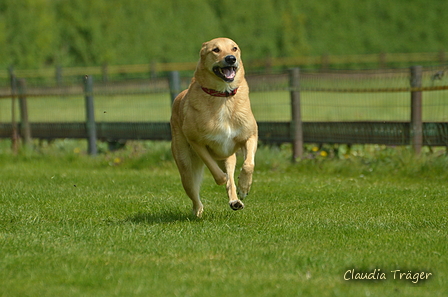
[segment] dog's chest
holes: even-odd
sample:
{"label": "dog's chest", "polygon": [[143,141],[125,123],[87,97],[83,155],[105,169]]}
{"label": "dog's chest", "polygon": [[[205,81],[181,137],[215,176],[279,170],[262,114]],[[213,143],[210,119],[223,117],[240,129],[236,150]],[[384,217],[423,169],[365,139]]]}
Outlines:
{"label": "dog's chest", "polygon": [[224,107],[218,114],[216,120],[211,128],[207,134],[207,138],[210,142],[208,146],[213,150],[216,154],[224,156],[229,156],[233,154],[235,150],[236,144],[236,139],[240,137],[242,129],[237,124],[228,111]]}

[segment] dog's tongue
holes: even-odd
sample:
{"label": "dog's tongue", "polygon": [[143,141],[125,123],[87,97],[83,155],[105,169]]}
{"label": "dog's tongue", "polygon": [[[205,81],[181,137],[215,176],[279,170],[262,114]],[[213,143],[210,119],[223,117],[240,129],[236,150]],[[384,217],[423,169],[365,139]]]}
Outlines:
{"label": "dog's tongue", "polygon": [[227,68],[222,68],[222,72],[224,76],[228,79],[232,79],[234,78],[236,74],[234,68],[232,67],[225,67]]}

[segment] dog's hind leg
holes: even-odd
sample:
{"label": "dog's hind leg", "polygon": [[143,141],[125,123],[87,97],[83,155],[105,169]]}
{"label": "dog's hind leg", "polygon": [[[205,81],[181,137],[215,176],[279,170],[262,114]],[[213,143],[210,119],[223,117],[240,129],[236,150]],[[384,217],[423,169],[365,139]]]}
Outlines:
{"label": "dog's hind leg", "polygon": [[230,207],[234,210],[239,210],[245,207],[241,200],[238,199],[235,182],[234,179],[234,175],[236,163],[236,155],[234,154],[228,158],[220,164],[221,168],[223,165],[227,174],[228,180],[227,178],[226,186],[227,194],[229,199],[229,203]]}
{"label": "dog's hind leg", "polygon": [[245,158],[242,168],[242,170],[239,176],[238,187],[238,195],[240,199],[244,199],[249,193],[252,182],[252,176],[254,171],[255,163],[255,155],[257,148],[257,144],[258,140],[256,135],[249,138],[242,150]]}
{"label": "dog's hind leg", "polygon": [[[181,177],[182,184],[186,193],[192,201],[193,205],[193,215],[201,218],[203,211],[203,205],[200,199],[200,189],[202,180],[204,165],[202,161],[197,155],[189,146],[185,141],[186,146],[181,149],[173,150],[173,154],[180,173]],[[173,145],[177,145],[175,141],[173,141]]]}

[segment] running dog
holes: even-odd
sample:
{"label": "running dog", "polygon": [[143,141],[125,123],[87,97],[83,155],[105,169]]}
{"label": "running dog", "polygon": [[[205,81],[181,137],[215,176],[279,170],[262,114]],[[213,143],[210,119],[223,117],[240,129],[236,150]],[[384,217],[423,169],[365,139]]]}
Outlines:
{"label": "running dog", "polygon": [[[249,89],[244,75],[244,71],[240,48],[233,40],[226,38],[216,38],[203,44],[200,53],[200,58],[191,83],[187,90],[180,93],[173,102],[171,119],[172,145],[172,152],[180,174],[183,187],[186,193],[193,202],[193,214],[200,218],[203,212],[203,205],[200,199],[200,190],[203,174],[204,164],[208,168],[218,185],[226,185],[230,208],[237,211],[245,206],[241,200],[248,195],[252,182],[252,177],[254,170],[254,162],[258,139],[258,129],[256,121],[252,113],[249,98]],[[237,189],[234,179],[236,160],[236,153],[240,148],[243,153],[244,161],[240,175]]]}

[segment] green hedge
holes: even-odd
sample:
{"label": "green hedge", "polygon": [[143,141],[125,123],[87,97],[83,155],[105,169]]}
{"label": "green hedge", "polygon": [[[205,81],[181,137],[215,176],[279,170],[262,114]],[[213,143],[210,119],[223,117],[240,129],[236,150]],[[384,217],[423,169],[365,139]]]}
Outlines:
{"label": "green hedge", "polygon": [[227,36],[237,41],[244,50],[246,56],[255,59],[267,57],[283,57],[301,55],[340,54],[360,54],[386,52],[432,52],[447,49],[444,43],[448,38],[448,27],[444,13],[448,10],[448,1],[406,0],[391,1],[387,0],[367,1],[347,0],[309,1],[283,0],[183,0],[146,1],[142,0],[78,0],[74,1],[54,0],[2,0],[0,7],[0,67],[35,68],[58,65],[65,66],[80,66],[108,64],[132,64],[156,62],[183,62],[196,60],[202,42],[218,36]]}

